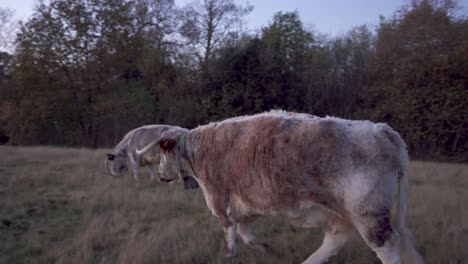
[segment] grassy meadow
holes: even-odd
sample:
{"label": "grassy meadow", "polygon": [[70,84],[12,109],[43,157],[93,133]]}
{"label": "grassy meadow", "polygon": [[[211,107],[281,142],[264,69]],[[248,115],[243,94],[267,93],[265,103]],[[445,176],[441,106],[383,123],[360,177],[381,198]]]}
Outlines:
{"label": "grassy meadow", "polygon": [[[186,191],[181,184],[151,183],[145,169],[140,173],[141,184],[137,187],[130,174],[115,179],[105,173],[103,162],[106,150],[72,149],[48,147],[20,147],[0,146],[0,263],[169,263],[230,263],[234,264],[273,263],[300,263],[321,244],[322,234],[320,230],[294,228],[281,219],[265,217],[256,222],[256,236],[274,247],[274,253],[267,255],[250,250],[238,238],[238,255],[230,259],[224,259],[223,230],[216,218],[207,209],[200,189]],[[468,263],[468,165],[424,162],[413,161],[411,165],[408,210],[408,223],[415,236],[417,247],[424,256],[426,263],[457,264]],[[328,263],[380,263],[360,237],[356,236]]]}

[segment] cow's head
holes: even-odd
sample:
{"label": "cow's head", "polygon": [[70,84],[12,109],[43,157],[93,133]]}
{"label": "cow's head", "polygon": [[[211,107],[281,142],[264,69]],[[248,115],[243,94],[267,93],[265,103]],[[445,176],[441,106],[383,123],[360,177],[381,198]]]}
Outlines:
{"label": "cow's head", "polygon": [[156,147],[159,147],[161,157],[161,161],[159,165],[159,174],[162,181],[170,182],[178,178],[181,179],[188,173],[186,163],[186,161],[183,157],[185,156],[183,152],[186,150],[184,144],[186,133],[179,133],[171,135],[165,136],[161,138]]}
{"label": "cow's head", "polygon": [[164,182],[170,182],[176,180],[182,181],[184,176],[186,176],[188,172],[186,166],[186,162],[183,157],[183,151],[185,151],[184,145],[184,141],[186,134],[185,132],[175,131],[169,131],[160,136],[161,138],[153,142],[141,150],[137,150],[137,155],[142,155],[147,152],[156,147],[160,155],[160,159],[159,170],[160,180]]}
{"label": "cow's head", "polygon": [[128,160],[125,154],[126,153],[120,153],[116,152],[114,153],[107,153],[106,156],[105,163],[105,167],[108,173],[109,173],[113,176],[119,176],[126,172],[128,169]]}
{"label": "cow's head", "polygon": [[181,177],[181,170],[182,172],[181,163],[180,150],[179,148],[181,143],[178,144],[177,140],[173,138],[161,138],[161,139],[156,147],[159,147],[161,160],[160,159],[159,174],[162,182],[163,181],[169,182]]}

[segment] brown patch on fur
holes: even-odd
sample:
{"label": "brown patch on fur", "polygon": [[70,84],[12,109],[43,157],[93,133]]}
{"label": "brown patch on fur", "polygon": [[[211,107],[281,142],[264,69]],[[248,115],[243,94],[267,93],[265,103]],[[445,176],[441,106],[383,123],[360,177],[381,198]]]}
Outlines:
{"label": "brown patch on fur", "polygon": [[[244,202],[249,207],[263,211],[280,211],[293,208],[298,208],[301,200],[311,200],[334,209],[339,208],[338,201],[333,195],[326,190],[333,180],[329,178],[333,173],[337,158],[336,151],[340,136],[335,132],[336,126],[335,121],[318,119],[305,122],[300,118],[267,116],[248,121],[239,120],[231,122],[224,122],[191,132],[190,139],[199,142],[210,143],[199,145],[193,163],[199,179],[207,185],[214,200],[228,192],[232,192]],[[308,196],[301,192],[304,188],[309,191]]]}

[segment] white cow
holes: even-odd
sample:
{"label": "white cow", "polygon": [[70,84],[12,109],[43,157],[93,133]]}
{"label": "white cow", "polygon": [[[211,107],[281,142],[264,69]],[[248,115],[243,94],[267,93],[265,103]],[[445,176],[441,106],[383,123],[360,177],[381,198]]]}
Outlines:
{"label": "white cow", "polygon": [[[113,176],[118,176],[126,172],[130,168],[136,181],[138,182],[138,171],[139,167],[146,166],[151,177],[151,180],[155,180],[160,160],[159,149],[154,149],[150,152],[140,155],[136,153],[136,150],[143,147],[160,138],[161,134],[165,132],[188,132],[188,130],[177,126],[159,125],[147,125],[135,129],[127,133],[114,149],[112,153],[106,153],[105,166],[106,170]],[[197,183],[192,178],[185,175],[180,175],[180,179],[184,181],[185,188],[190,189],[198,187]]]}

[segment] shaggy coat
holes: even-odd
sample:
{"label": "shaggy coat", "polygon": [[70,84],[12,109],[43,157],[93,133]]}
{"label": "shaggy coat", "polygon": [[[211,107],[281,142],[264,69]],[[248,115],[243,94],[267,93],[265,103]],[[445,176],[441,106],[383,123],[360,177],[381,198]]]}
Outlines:
{"label": "shaggy coat", "polygon": [[[220,221],[225,231],[228,257],[235,254],[235,237],[237,233],[248,246],[267,252],[270,246],[257,240],[250,231],[250,222],[255,216],[268,214],[286,217],[291,224],[307,227],[325,227],[324,243],[304,263],[323,263],[340,249],[356,229],[384,264],[401,263],[400,247],[409,264],[423,262],[410,240],[410,235],[405,221],[406,207],[408,156],[405,144],[398,133],[385,124],[366,121],[353,121],[329,117],[321,118],[305,114],[290,113],[282,111],[273,111],[260,114],[233,118],[199,127],[189,131],[173,131],[163,134],[161,139],[145,147],[140,153],[154,149],[155,143],[161,151],[160,174],[168,181],[177,178],[179,174],[187,173],[194,176],[203,190],[207,206]],[[399,188],[397,230],[390,224],[390,210]]]}

